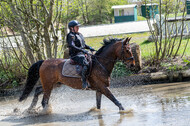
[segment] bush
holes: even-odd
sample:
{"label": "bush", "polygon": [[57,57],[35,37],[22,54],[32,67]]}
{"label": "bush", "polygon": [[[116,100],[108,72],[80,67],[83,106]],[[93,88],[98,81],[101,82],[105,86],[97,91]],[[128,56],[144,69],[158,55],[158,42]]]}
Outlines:
{"label": "bush", "polygon": [[11,88],[19,86],[20,81],[21,82],[25,79],[27,71],[14,59],[13,58],[10,60],[6,62],[5,62],[3,58],[1,57],[3,61],[0,62],[0,86],[1,84],[0,88]]}
{"label": "bush", "polygon": [[131,76],[129,75],[133,74],[131,70],[127,69],[125,65],[121,62],[117,62],[115,65],[111,75],[112,78],[115,78],[125,76]]}

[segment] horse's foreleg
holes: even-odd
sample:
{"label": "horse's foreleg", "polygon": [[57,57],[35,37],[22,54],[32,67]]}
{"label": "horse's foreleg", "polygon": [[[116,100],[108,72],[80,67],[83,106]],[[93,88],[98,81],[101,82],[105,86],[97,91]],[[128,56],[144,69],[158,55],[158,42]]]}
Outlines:
{"label": "horse's foreleg", "polygon": [[123,106],[122,105],[114,96],[111,92],[107,87],[105,87],[102,89],[102,93],[114,103],[115,105],[119,107],[119,110],[124,110]]}
{"label": "horse's foreleg", "polygon": [[101,101],[102,93],[100,91],[96,91],[96,99],[97,109],[100,109],[101,107]]}
{"label": "horse's foreleg", "polygon": [[40,86],[36,88],[33,100],[29,108],[27,109],[29,110],[33,109],[36,105],[38,100],[38,96],[42,93],[43,93],[43,90],[42,86]]}

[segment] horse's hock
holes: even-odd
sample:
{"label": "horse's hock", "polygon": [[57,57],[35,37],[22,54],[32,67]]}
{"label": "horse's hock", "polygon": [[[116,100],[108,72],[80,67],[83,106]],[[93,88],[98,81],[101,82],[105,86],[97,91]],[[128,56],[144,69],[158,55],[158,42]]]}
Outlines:
{"label": "horse's hock", "polygon": [[140,46],[139,45],[135,43],[132,43],[130,44],[133,55],[135,59],[135,70],[137,71],[141,70],[142,66],[141,53]]}

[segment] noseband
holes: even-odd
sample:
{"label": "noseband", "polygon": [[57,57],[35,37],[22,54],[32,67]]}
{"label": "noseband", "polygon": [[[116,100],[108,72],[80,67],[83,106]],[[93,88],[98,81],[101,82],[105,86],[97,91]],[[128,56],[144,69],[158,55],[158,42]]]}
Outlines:
{"label": "noseband", "polygon": [[120,60],[125,64],[126,64],[125,61],[129,61],[130,63],[130,61],[135,59],[134,58],[133,56],[128,58],[125,57],[124,52],[124,43],[122,39],[122,43],[121,54],[121,59]]}

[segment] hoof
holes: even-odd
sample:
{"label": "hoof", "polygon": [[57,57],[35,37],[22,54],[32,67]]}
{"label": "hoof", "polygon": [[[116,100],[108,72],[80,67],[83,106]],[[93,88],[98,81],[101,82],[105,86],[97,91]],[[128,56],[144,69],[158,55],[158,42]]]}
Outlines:
{"label": "hoof", "polygon": [[16,108],[12,111],[15,113],[21,112],[20,111],[20,109]]}
{"label": "hoof", "polygon": [[48,105],[44,108],[43,109],[39,114],[43,115],[47,114],[51,114],[52,112],[52,106],[50,105]]}
{"label": "hoof", "polygon": [[121,106],[122,107],[119,107],[120,112],[121,111],[125,109]]}
{"label": "hoof", "polygon": [[89,112],[100,112],[102,110],[100,109],[96,109],[98,108],[94,107],[90,109]]}
{"label": "hoof", "polygon": [[27,109],[26,113],[27,112],[29,114],[38,114],[38,111],[35,109]]}
{"label": "hoof", "polygon": [[130,110],[120,110],[119,113],[122,114],[126,114],[133,113],[133,109],[128,109]]}

